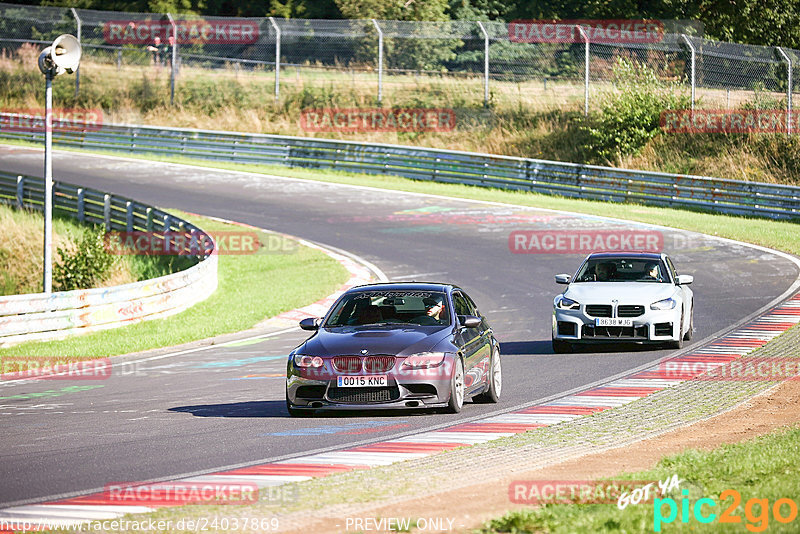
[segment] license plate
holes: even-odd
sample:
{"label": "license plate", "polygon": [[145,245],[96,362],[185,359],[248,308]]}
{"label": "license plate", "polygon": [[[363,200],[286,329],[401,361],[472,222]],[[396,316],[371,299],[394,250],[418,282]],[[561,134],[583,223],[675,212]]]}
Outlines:
{"label": "license plate", "polygon": [[344,387],[384,387],[388,386],[388,379],[387,375],[369,375],[365,376],[337,376],[337,387],[343,388]]}
{"label": "license plate", "polygon": [[628,327],[633,326],[633,319],[629,318],[595,318],[596,326],[607,327]]}

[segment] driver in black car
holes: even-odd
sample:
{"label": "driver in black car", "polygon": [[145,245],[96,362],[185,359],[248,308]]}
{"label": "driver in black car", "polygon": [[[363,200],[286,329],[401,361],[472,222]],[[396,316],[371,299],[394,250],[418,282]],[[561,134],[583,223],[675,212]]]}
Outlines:
{"label": "driver in black car", "polygon": [[440,297],[427,297],[422,300],[426,310],[426,314],[416,317],[412,322],[422,325],[437,325],[442,324],[442,319],[445,312],[445,307],[443,299]]}

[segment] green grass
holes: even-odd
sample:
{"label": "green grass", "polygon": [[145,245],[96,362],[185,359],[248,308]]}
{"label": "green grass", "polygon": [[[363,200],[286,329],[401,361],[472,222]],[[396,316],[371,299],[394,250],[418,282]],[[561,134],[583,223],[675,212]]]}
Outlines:
{"label": "green grass", "polygon": [[[331,293],[348,278],[346,269],[321,251],[298,245],[295,250],[281,253],[260,253],[249,255],[220,255],[218,269],[219,289],[206,300],[177,315],[161,320],[147,321],[128,326],[51,342],[26,343],[0,350],[0,358],[12,356],[50,356],[54,354],[73,360],[89,359],[170,346],[246,329],[265,319],[315,301]],[[208,231],[223,231],[242,230],[240,227],[182,213],[175,210],[168,210]],[[267,234],[260,233],[264,239]]]}
{"label": "green grass", "polygon": [[[688,490],[689,513],[686,523],[682,523],[681,504],[684,497],[679,490],[670,495],[677,503],[677,517],[672,523],[662,525],[661,532],[758,532],[762,526],[769,532],[797,532],[800,527],[800,517],[784,525],[775,520],[771,510],[778,499],[788,498],[800,507],[800,479],[797,475],[797,458],[800,451],[800,428],[791,428],[736,444],[726,445],[707,452],[694,450],[663,458],[654,469],[615,477],[615,479],[640,480],[664,480],[676,474],[682,479],[681,490]],[[549,504],[539,508],[513,512],[488,523],[481,533],[509,532],[588,533],[600,532],[611,533],[654,532],[654,503],[627,506],[624,510],[619,510],[615,504]],[[703,514],[720,513],[731,506],[731,515],[741,518],[740,524],[722,524],[717,520],[705,525],[697,521],[692,514],[694,503],[704,497],[713,499],[718,505],[713,509],[705,503],[702,508]],[[737,507],[732,507],[733,498],[720,499],[720,493],[729,489],[737,491],[742,499]],[[761,516],[760,507],[747,503],[752,499],[767,499],[769,506],[769,517]],[[664,504],[661,511],[664,517],[669,516],[669,506]],[[789,515],[789,506],[783,505],[781,514]]]}

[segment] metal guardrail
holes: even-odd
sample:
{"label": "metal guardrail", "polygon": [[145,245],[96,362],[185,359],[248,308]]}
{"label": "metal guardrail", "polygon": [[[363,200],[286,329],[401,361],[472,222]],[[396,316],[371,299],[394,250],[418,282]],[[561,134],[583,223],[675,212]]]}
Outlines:
{"label": "metal guardrail", "polygon": [[[266,164],[378,174],[397,175],[415,179],[530,191],[545,194],[602,201],[642,203],[652,205],[705,210],[722,213],[783,219],[800,219],[800,187],[687,175],[632,170],[516,157],[394,145],[272,135],[107,124],[83,128],[80,122],[54,132],[54,141],[58,146],[132,154],[144,153],[240,163]],[[45,134],[37,131],[16,131],[0,128],[0,138],[40,142]],[[12,115],[0,113],[0,124],[11,124]]]}
{"label": "metal guardrail", "polygon": [[[198,263],[185,270],[154,279],[112,287],[60,292],[4,296],[0,296],[0,347],[25,341],[59,338],[72,334],[112,328],[139,321],[163,317],[180,312],[210,296],[217,288],[217,256],[211,248],[210,254],[199,257]],[[192,224],[156,208],[125,198],[61,182],[53,182],[53,208],[67,213],[83,222],[105,225],[106,231],[149,232],[156,238],[168,232],[185,234],[208,243],[214,243],[207,234]],[[0,202],[22,208],[42,210],[44,201],[44,184],[43,179],[0,172]],[[183,252],[190,253],[196,251],[189,248],[191,241],[187,239]]]}

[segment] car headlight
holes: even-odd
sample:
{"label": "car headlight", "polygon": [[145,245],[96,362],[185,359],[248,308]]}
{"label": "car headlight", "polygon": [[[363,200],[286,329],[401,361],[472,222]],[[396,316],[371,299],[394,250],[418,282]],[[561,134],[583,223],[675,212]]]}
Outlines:
{"label": "car headlight", "polygon": [[651,304],[649,309],[656,310],[667,310],[674,309],[677,303],[676,299],[670,298],[661,300]]}
{"label": "car headlight", "polygon": [[439,366],[444,362],[445,356],[445,352],[428,352],[424,353],[419,353],[406,357],[402,365],[401,369],[425,369]]}
{"label": "car headlight", "polygon": [[580,308],[580,304],[577,302],[562,295],[556,302],[556,306],[560,309],[569,309],[576,310]]}
{"label": "car headlight", "polygon": [[324,362],[322,358],[318,356],[313,356],[298,354],[294,355],[294,362],[296,366],[303,368],[317,368],[322,367]]}

